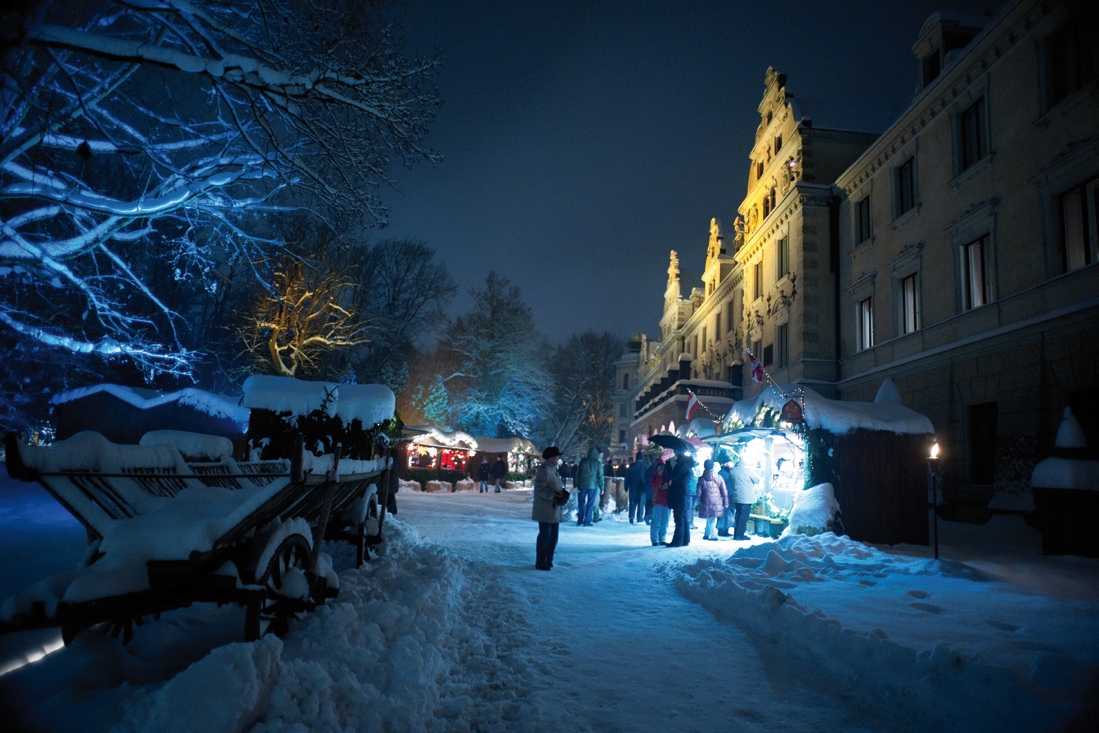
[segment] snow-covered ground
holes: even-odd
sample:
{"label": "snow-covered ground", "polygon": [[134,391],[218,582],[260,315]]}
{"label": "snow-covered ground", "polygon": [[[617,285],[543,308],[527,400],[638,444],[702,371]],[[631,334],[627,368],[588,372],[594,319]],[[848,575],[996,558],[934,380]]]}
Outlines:
{"label": "snow-covered ground", "polygon": [[[926,547],[873,548],[832,535],[746,543],[693,541],[687,549],[651,547],[647,529],[613,514],[591,529],[564,523],[553,572],[536,572],[529,489],[500,493],[399,494],[399,516],[389,518],[382,554],[356,571],[349,547],[328,545],[341,575],[341,596],[293,625],[287,638],[242,643],[243,610],[200,604],[141,626],[128,646],[96,631],[79,634],[73,644],[0,676],[0,725],[15,730],[628,731],[979,731],[1094,730],[1099,674],[1099,560],[1041,556],[1039,537],[1016,516],[997,516],[985,527],[943,522],[939,562]],[[0,597],[21,591],[47,574],[71,569],[84,552],[84,530],[39,487],[11,481],[0,472]],[[53,630],[0,636],[0,671],[55,647],[58,634]]]}

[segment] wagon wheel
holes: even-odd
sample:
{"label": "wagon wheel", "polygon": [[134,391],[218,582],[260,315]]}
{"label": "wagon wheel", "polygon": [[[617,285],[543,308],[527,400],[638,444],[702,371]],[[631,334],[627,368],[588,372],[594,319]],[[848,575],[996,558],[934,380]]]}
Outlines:
{"label": "wagon wheel", "polygon": [[257,582],[264,587],[263,596],[258,600],[249,603],[246,610],[245,631],[246,640],[256,640],[271,632],[281,638],[287,633],[290,621],[307,608],[309,585],[306,571],[311,559],[311,550],[308,542],[301,534],[293,534],[283,540],[273,555],[263,575]]}
{"label": "wagon wheel", "polygon": [[[363,522],[356,527],[356,567],[360,567],[365,560],[369,560],[370,556],[369,547],[381,543],[380,511],[376,494],[369,498]],[[377,532],[371,535],[367,533],[368,526],[377,525]]]}

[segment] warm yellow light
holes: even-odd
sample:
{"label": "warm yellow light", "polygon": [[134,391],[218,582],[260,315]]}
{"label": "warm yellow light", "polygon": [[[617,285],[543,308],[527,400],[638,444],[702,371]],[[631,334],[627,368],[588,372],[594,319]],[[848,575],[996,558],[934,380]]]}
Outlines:
{"label": "warm yellow light", "polygon": [[930,453],[930,459],[935,460],[939,458],[940,446],[936,441],[931,448]]}

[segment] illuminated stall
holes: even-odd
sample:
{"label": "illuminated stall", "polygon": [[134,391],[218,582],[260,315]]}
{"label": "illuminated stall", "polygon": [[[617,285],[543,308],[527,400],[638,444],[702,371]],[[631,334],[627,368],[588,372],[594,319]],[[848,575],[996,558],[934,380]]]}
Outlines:
{"label": "illuminated stall", "polygon": [[538,454],[532,442],[523,438],[514,437],[512,438],[477,438],[475,442],[476,453],[488,457],[490,464],[495,461],[496,456],[500,455],[505,456],[509,474],[526,474],[530,472],[533,458]]}
{"label": "illuminated stall", "polygon": [[[844,532],[853,539],[882,544],[908,543],[929,544],[926,459],[934,430],[929,418],[900,404],[891,382],[887,380],[874,403],[830,400],[808,388],[796,385],[779,385],[768,388],[756,399],[737,402],[727,415],[718,434],[704,438],[716,458],[724,454],[747,462],[764,498],[753,510],[754,519],[768,521],[772,527],[785,526],[795,502],[810,488],[829,483],[841,513]],[[756,533],[768,532],[760,527]]]}
{"label": "illuminated stall", "polygon": [[468,473],[469,460],[476,448],[476,441],[469,435],[461,431],[447,432],[432,428],[428,428],[422,433],[412,438],[408,450],[408,468]]}

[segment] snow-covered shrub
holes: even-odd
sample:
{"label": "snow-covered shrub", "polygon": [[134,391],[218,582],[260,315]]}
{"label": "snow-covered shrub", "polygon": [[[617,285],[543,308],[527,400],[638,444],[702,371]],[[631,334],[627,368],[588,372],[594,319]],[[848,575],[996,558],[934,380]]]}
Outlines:
{"label": "snow-covered shrub", "polygon": [[425,491],[430,492],[435,492],[444,491],[449,492],[453,491],[453,486],[450,482],[440,481],[428,481],[425,486]]}
{"label": "snow-covered shrub", "polygon": [[783,534],[803,534],[811,536],[832,530],[833,523],[836,513],[840,509],[839,504],[834,495],[834,489],[832,483],[822,483],[794,494],[794,502],[789,514],[789,526]]}

